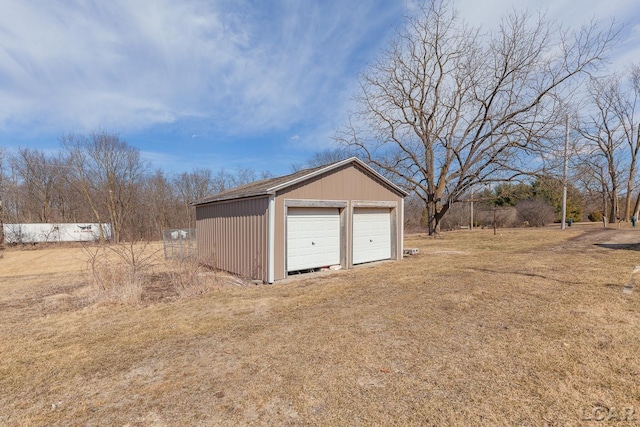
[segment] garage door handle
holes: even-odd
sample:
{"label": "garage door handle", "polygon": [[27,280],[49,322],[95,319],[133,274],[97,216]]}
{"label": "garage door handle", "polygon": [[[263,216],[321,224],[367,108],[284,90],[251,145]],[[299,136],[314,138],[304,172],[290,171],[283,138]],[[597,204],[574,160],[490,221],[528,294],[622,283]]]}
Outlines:
{"label": "garage door handle", "polygon": [[315,242],[312,242],[312,245],[315,245]]}
{"label": "garage door handle", "polygon": [[373,242],[372,238],[371,240],[370,238],[370,242]]}

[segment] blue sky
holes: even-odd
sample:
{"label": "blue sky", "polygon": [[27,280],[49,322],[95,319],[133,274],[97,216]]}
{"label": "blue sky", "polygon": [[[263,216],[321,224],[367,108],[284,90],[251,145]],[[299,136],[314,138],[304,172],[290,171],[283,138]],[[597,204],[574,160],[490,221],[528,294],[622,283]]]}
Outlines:
{"label": "blue sky", "polygon": [[[415,5],[413,0],[285,0],[261,1],[226,0],[64,0],[0,0],[0,146],[10,150],[20,146],[57,151],[61,134],[101,129],[119,133],[122,138],[139,149],[152,166],[174,173],[202,167],[232,170],[239,166],[280,174],[290,173],[292,163],[301,163],[315,151],[332,147],[332,135],[347,118],[352,96],[357,89],[357,77],[384,47]],[[626,25],[620,45],[611,53],[612,69],[621,69],[634,60],[640,63],[640,3],[636,0],[519,0],[461,0],[454,3],[468,22],[490,30],[512,8],[547,11],[547,16],[573,28],[594,18],[607,21],[613,18]]]}

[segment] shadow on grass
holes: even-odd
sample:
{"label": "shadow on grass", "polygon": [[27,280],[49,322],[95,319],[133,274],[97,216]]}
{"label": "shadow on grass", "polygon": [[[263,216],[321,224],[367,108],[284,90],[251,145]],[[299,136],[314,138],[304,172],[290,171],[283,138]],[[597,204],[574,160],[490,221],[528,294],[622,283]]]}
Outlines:
{"label": "shadow on grass", "polygon": [[640,243],[621,243],[617,244],[611,243],[595,243],[594,246],[595,246],[607,249],[620,250],[627,250],[640,251]]}
{"label": "shadow on grass", "polygon": [[496,274],[513,275],[539,278],[556,282],[564,284],[575,285],[582,285],[586,282],[563,280],[541,274],[537,273],[526,272],[518,271],[505,271],[495,270],[484,268],[475,268],[471,270],[480,272]]}

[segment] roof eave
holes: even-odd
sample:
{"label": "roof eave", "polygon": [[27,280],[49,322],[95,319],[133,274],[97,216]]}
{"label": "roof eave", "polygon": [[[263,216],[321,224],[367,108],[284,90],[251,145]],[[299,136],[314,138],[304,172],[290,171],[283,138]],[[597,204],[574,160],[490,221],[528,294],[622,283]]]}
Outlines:
{"label": "roof eave", "polygon": [[272,195],[276,193],[268,191],[263,191],[251,193],[243,194],[242,196],[232,195],[225,197],[206,199],[197,200],[188,204],[191,206],[199,206],[208,204],[213,203],[250,198]]}

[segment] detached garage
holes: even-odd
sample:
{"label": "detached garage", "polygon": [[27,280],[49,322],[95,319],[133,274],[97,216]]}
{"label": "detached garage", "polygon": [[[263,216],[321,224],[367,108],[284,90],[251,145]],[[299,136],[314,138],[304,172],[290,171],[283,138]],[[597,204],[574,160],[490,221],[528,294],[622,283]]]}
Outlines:
{"label": "detached garage", "polygon": [[358,264],[382,260],[402,258],[404,199],[407,193],[355,157],[324,166],[300,171],[289,175],[251,183],[216,195],[195,201],[198,254],[201,261],[217,268],[269,283],[286,278],[291,273],[338,265],[346,269]]}

